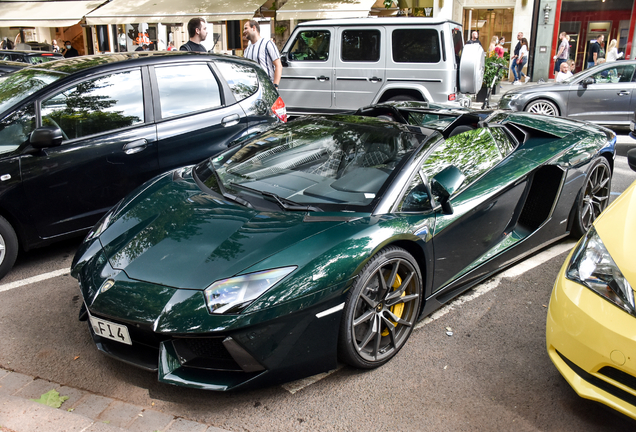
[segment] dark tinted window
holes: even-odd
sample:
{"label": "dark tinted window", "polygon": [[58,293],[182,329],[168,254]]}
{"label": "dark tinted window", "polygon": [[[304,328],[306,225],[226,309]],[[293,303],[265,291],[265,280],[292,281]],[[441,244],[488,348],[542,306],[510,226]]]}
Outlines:
{"label": "dark tinted window", "polygon": [[330,32],[325,30],[310,30],[300,32],[297,36],[288,55],[288,59],[295,61],[325,61],[329,59],[330,39]]}
{"label": "dark tinted window", "polygon": [[392,32],[392,53],[394,62],[429,63],[436,63],[441,60],[440,49],[439,34],[437,30],[431,29],[399,29]]}
{"label": "dark tinted window", "polygon": [[156,67],[155,70],[159,92],[161,111],[161,117],[166,118],[221,106],[220,90],[216,78],[207,64],[184,65],[164,67]]}
{"label": "dark tinted window", "polygon": [[217,61],[216,64],[225,80],[226,80],[236,99],[238,101],[242,100],[255,93],[259,87],[257,73],[254,68],[245,65],[221,61]]}
{"label": "dark tinted window", "polygon": [[144,122],[142,82],[140,69],[104,76],[83,82],[74,87],[69,88],[42,102],[42,122],[44,126],[60,126],[66,139],[73,139],[126,127]]}
{"label": "dark tinted window", "polygon": [[379,30],[345,30],[342,34],[342,42],[341,57],[343,61],[378,61],[380,57],[381,35]]}
{"label": "dark tinted window", "polygon": [[462,52],[464,44],[461,29],[457,28],[453,28],[452,33],[452,38],[456,63],[459,65]]}
{"label": "dark tinted window", "polygon": [[30,133],[35,129],[35,111],[33,103],[10,114],[0,121],[0,153],[6,153],[14,150],[23,143],[28,140]]}

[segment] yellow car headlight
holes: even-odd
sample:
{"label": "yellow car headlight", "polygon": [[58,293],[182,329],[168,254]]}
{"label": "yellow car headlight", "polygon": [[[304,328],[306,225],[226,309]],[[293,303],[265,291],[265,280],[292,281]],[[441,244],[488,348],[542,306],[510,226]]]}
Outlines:
{"label": "yellow car headlight", "polygon": [[608,252],[593,226],[576,247],[566,272],[566,277],[571,280],[584,285],[632,315],[636,315],[636,307],[634,299],[634,291]]}

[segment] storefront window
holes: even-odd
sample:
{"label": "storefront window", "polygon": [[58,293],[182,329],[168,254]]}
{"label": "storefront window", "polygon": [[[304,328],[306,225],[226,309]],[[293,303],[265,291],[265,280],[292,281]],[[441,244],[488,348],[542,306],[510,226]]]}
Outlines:
{"label": "storefront window", "polygon": [[[607,51],[612,40],[616,38],[618,53],[623,52],[626,59],[630,54],[627,50],[630,20],[634,3],[633,0],[606,0],[602,2],[583,2],[576,0],[562,0],[560,17],[558,17],[559,34],[565,31],[570,38],[570,49],[569,58],[575,62],[575,72],[585,69],[589,54],[590,41],[598,40],[599,36],[603,35],[603,41],[600,45],[603,51]],[[560,42],[558,36],[553,42],[553,49],[557,50]]]}
{"label": "storefront window", "polygon": [[[513,8],[505,8],[503,9],[465,9],[463,23],[464,37],[464,41],[470,39],[471,32],[476,30],[479,34],[479,40],[483,48],[487,52],[493,36],[497,36],[498,38],[505,37],[504,52],[510,52],[511,50],[511,43],[516,43],[516,37],[513,41],[512,34],[512,28],[514,13]],[[512,46],[513,51],[515,46]]]}

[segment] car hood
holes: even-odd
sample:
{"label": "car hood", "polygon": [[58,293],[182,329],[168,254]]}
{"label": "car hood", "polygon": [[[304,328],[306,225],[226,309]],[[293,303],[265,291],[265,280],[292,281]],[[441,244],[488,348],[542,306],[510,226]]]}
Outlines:
{"label": "car hood", "polygon": [[633,223],[636,218],[636,181],[631,186],[622,193],[604,212],[594,223],[597,232],[601,238],[606,248],[625,277],[630,283],[632,287],[636,287],[636,268],[633,264],[633,257],[636,256],[636,244],[633,240],[636,236],[636,224]]}
{"label": "car hood", "polygon": [[524,94],[536,92],[543,93],[548,92],[566,90],[569,86],[563,83],[550,82],[546,82],[548,83],[537,84],[529,86],[519,86],[518,88],[514,88],[506,92],[504,95],[520,94]]}
{"label": "car hood", "polygon": [[306,222],[306,212],[269,212],[252,209],[218,199],[201,191],[192,180],[173,181],[168,177],[163,177],[123,206],[109,226],[99,237],[106,256],[114,269],[122,270],[132,279],[178,288],[203,290],[214,281],[240,274],[243,270],[297,242],[344,222],[344,218],[333,217],[311,218],[312,222]]}

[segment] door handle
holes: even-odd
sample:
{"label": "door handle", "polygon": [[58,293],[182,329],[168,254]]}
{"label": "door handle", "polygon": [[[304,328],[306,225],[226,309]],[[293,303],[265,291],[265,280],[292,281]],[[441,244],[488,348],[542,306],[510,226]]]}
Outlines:
{"label": "door handle", "polygon": [[373,83],[381,82],[382,80],[382,78],[380,78],[373,76],[375,77],[370,78],[369,81]]}
{"label": "door handle", "polygon": [[221,122],[224,127],[228,127],[233,126],[239,123],[240,119],[239,115],[238,114],[235,114],[224,117]]}
{"label": "door handle", "polygon": [[148,143],[147,140],[142,138],[128,143],[123,146],[123,149],[126,154],[131,155],[142,151],[146,148]]}
{"label": "door handle", "polygon": [[317,80],[321,82],[329,81],[329,77],[323,75],[318,77],[317,76]]}
{"label": "door handle", "polygon": [[625,90],[622,90],[617,93],[618,96],[629,96],[630,94],[630,92]]}

